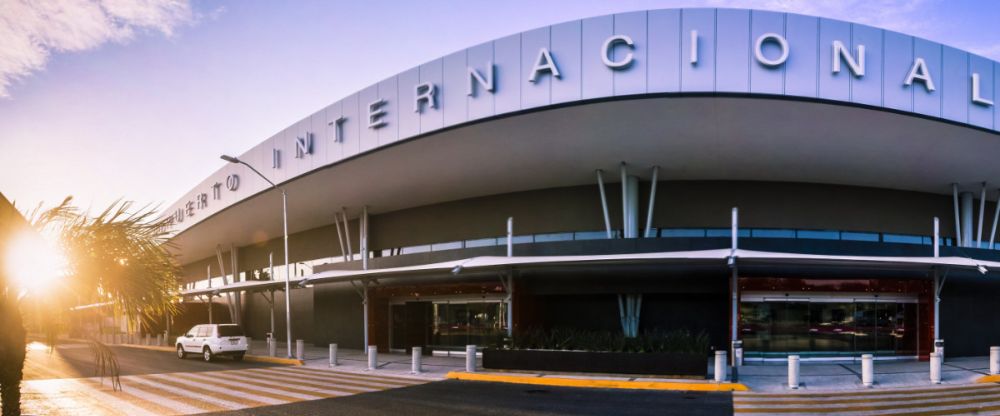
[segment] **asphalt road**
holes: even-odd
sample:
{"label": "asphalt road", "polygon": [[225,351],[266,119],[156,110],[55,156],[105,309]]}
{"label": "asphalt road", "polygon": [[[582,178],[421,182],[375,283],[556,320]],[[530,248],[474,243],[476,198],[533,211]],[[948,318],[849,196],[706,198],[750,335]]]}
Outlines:
{"label": "asphalt road", "polygon": [[732,396],[726,393],[684,392],[607,389],[588,389],[447,380],[415,386],[335,398],[217,413],[213,415],[399,415],[592,415],[732,415]]}
{"label": "asphalt road", "polygon": [[[196,372],[255,368],[275,366],[276,364],[253,362],[236,362],[229,358],[221,357],[210,363],[202,361],[200,355],[189,355],[184,359],[177,359],[174,353],[127,347],[111,347],[117,358],[122,376],[179,372]],[[38,343],[29,346],[24,380],[36,380],[62,378],[92,377],[96,375],[94,354],[86,344],[69,342],[58,346],[50,353],[47,348]]]}

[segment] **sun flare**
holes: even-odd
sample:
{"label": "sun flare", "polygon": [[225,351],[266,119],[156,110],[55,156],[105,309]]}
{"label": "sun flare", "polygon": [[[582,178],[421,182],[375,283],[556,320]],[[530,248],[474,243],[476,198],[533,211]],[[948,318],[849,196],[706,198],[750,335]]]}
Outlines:
{"label": "sun flare", "polygon": [[7,249],[4,262],[7,274],[12,280],[14,285],[21,291],[26,291],[30,293],[38,293],[47,289],[66,273],[67,262],[64,253],[58,245],[34,233],[26,232],[15,237]]}

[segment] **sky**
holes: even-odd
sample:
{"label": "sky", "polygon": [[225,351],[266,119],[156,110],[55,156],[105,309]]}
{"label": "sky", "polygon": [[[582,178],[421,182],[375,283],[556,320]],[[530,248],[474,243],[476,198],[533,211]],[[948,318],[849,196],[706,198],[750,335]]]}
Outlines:
{"label": "sky", "polygon": [[476,44],[545,25],[592,16],[637,10],[678,7],[736,7],[795,12],[868,24],[926,38],[1000,60],[1000,2],[967,0],[745,0],[649,0],[645,1],[531,0],[379,1],[57,0],[0,0],[0,191],[24,211],[41,203],[50,207],[71,194],[78,206],[96,211],[119,199],[166,207],[224,164],[218,155],[241,153],[311,113],[369,85],[414,66]]}

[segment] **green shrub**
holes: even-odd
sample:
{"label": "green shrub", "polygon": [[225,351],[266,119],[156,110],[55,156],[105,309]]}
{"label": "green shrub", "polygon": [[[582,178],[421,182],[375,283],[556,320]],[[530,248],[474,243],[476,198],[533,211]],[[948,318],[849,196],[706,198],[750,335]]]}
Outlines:
{"label": "green shrub", "polygon": [[626,338],[621,332],[603,331],[592,331],[567,328],[555,328],[548,330],[533,328],[515,332],[513,337],[503,346],[508,349],[532,349],[604,352],[663,352],[705,354],[709,348],[709,336],[703,332],[695,334],[685,330],[664,331],[656,330],[645,332],[634,338]]}

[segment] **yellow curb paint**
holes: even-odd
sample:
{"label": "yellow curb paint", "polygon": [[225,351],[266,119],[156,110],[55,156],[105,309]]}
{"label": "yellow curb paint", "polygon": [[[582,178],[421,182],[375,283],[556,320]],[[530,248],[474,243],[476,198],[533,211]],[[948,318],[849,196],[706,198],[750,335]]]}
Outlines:
{"label": "yellow curb paint", "polygon": [[1000,375],[986,375],[981,377],[976,380],[977,383],[1000,383]]}
{"label": "yellow curb paint", "polygon": [[[300,366],[304,365],[303,360],[274,357],[253,355],[245,355],[244,360],[248,361],[280,364]],[[165,346],[151,346],[127,344],[117,344],[116,346],[121,346],[133,348],[160,351],[171,352],[175,351],[173,347]]]}
{"label": "yellow curb paint", "polygon": [[602,379],[583,379],[552,377],[547,377],[456,372],[452,371],[445,376],[449,379],[472,381],[479,381],[552,386],[567,387],[598,388],[657,390],[695,391],[749,391],[748,387],[739,383],[688,382],[646,381],[633,381]]}

